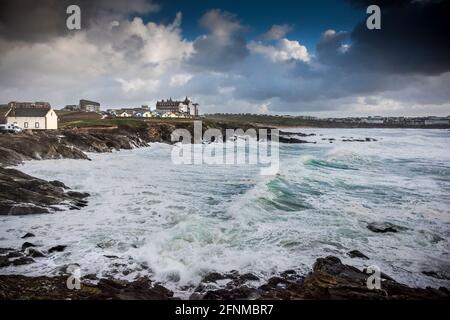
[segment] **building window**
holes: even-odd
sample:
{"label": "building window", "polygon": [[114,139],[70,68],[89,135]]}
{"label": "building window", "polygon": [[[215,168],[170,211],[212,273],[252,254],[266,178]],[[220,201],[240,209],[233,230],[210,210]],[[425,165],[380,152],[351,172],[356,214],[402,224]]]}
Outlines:
{"label": "building window", "polygon": [[39,122],[36,122],[35,124],[35,128],[39,128]]}
{"label": "building window", "polygon": [[24,128],[28,128],[28,122],[24,122]]}

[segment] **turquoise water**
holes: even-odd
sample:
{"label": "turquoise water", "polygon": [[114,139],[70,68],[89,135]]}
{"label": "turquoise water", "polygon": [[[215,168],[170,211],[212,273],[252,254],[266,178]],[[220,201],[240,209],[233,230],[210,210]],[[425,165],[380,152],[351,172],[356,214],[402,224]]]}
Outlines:
{"label": "turquoise water", "polygon": [[[173,165],[170,157],[172,146],[157,143],[147,148],[108,154],[90,154],[93,161],[71,160],[32,161],[19,168],[27,173],[50,180],[57,179],[77,190],[91,192],[89,206],[80,211],[66,211],[48,215],[0,218],[0,247],[21,246],[20,236],[30,231],[37,235],[35,241],[44,249],[56,244],[68,244],[68,250],[48,258],[40,258],[36,264],[0,269],[0,273],[55,274],[61,265],[76,263],[82,266],[82,272],[130,279],[142,275],[148,275],[164,283],[182,295],[193,288],[205,272],[238,270],[242,272],[253,272],[264,278],[292,268],[305,273],[309,271],[316,258],[333,254],[348,263],[360,267],[375,265],[398,281],[415,286],[450,286],[450,281],[424,276],[421,271],[434,271],[450,277],[450,134],[449,130],[349,129],[300,129],[317,136],[305,138],[317,144],[282,145],[280,152],[280,172],[275,176],[260,176],[258,167],[250,165],[235,166],[215,165]],[[366,226],[372,222],[391,222],[405,229],[398,233],[379,234],[369,231]],[[367,261],[349,258],[346,253],[356,248],[371,258]],[[375,142],[342,142],[342,137],[375,138]],[[103,255],[118,255],[119,260],[112,261]],[[330,144],[328,138],[338,139]]]}

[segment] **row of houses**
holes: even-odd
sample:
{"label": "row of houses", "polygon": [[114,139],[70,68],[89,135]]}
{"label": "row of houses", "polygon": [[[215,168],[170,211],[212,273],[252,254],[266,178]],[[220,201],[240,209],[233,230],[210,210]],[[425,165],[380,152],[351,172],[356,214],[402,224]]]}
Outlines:
{"label": "row of houses", "polygon": [[11,102],[6,105],[0,105],[0,124],[14,124],[23,129],[43,130],[54,129],[58,129],[58,117],[56,113],[47,102]]}
{"label": "row of houses", "polygon": [[100,111],[100,103],[98,102],[81,99],[77,105],[68,105],[61,111],[88,112],[102,113],[106,116],[128,118],[132,117],[149,118],[155,117],[168,118],[188,118],[197,117],[199,114],[199,104],[192,101],[187,97],[183,100],[172,100],[172,98],[165,100],[156,101],[156,107],[153,111],[146,105],[144,105],[139,108],[131,108],[109,109],[104,112]]}
{"label": "row of houses", "polygon": [[187,97],[181,101],[169,99],[165,100],[157,101],[155,110],[151,110],[148,106],[143,106],[139,108],[108,109],[105,114],[115,117],[119,117],[126,118],[131,117],[154,118],[158,117],[161,118],[188,118],[197,117],[199,114],[199,103],[194,103]]}
{"label": "row of houses", "polygon": [[433,116],[425,117],[392,117],[372,116],[367,117],[360,117],[338,118],[330,118],[324,119],[331,122],[346,123],[364,124],[383,125],[389,125],[412,126],[435,126],[450,125],[450,117],[437,117]]}

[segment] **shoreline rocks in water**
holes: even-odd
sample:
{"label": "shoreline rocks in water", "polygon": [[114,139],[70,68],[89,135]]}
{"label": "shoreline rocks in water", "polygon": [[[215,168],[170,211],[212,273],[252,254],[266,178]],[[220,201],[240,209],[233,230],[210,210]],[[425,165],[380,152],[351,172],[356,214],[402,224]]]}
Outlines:
{"label": "shoreline rocks in water", "polygon": [[[301,276],[294,270],[288,270],[267,280],[264,284],[256,287],[261,279],[250,273],[240,275],[236,270],[225,274],[213,273],[206,275],[190,297],[191,300],[268,300],[291,300],[295,299],[324,300],[342,300],[351,299],[374,300],[385,300],[450,299],[450,291],[445,288],[434,289],[428,287],[424,289],[412,288],[399,283],[388,277],[382,277],[380,290],[367,288],[367,280],[369,275],[356,268],[342,263],[337,257],[318,258],[311,272],[305,276]],[[160,300],[175,299],[172,291],[147,278],[140,278],[131,282],[112,279],[100,279],[90,276],[81,279],[81,290],[68,290],[67,285],[67,276],[47,277],[28,277],[20,275],[0,275],[0,300],[25,299],[50,299],[54,300],[71,299],[86,299],[151,300],[156,299]],[[3,249],[4,253],[13,252],[8,249]]]}
{"label": "shoreline rocks in water", "polygon": [[67,277],[63,276],[53,277],[28,277],[20,275],[0,275],[0,300],[65,300],[69,299],[80,300],[112,300],[165,300],[173,298],[173,292],[157,284],[146,278],[143,278],[130,282],[108,279],[100,279],[97,284],[93,284],[85,282],[82,283],[79,290],[75,289],[71,290],[67,288]]}
{"label": "shoreline rocks in water", "polygon": [[87,205],[86,198],[90,195],[87,193],[82,193],[71,191],[65,191],[69,188],[59,182],[58,184],[33,177],[23,173],[15,169],[7,169],[0,167],[0,215],[19,215],[38,214],[55,212],[61,210],[59,206],[65,206],[71,209],[79,209]]}
{"label": "shoreline rocks in water", "polygon": [[[237,276],[228,283],[225,288],[209,290],[207,284],[201,283],[197,288],[195,293],[191,295],[191,299],[199,300],[254,299],[288,300],[295,299],[330,300],[362,299],[367,300],[432,299],[450,299],[450,291],[445,288],[434,289],[428,287],[424,289],[408,287],[388,277],[382,277],[380,290],[367,288],[367,280],[370,275],[352,266],[343,264],[338,258],[330,256],[325,258],[319,258],[314,265],[312,271],[305,277],[298,275],[293,269],[283,273],[278,277],[272,277],[264,284],[256,288],[241,283],[236,285]],[[220,278],[217,274],[215,278]]]}
{"label": "shoreline rocks in water", "polygon": [[377,233],[396,233],[400,231],[405,230],[406,228],[399,226],[393,224],[388,222],[375,222],[368,224],[367,227],[370,231]]}
{"label": "shoreline rocks in water", "polygon": [[24,132],[20,134],[0,134],[0,215],[20,215],[52,213],[61,210],[61,206],[73,210],[78,210],[87,205],[87,198],[90,194],[72,191],[60,181],[47,181],[30,176],[15,169],[7,169],[6,166],[13,166],[29,160],[56,159],[64,158],[90,160],[84,152],[111,152],[112,150],[129,149],[148,145],[146,141],[150,141],[151,137],[149,133],[142,132],[139,128],[135,129],[127,128],[80,130],[76,129],[34,132]]}

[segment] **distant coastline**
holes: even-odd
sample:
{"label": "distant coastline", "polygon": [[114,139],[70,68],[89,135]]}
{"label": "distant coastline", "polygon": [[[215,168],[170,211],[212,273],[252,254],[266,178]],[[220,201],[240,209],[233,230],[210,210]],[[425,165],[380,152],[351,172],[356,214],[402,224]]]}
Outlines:
{"label": "distant coastline", "polygon": [[[203,118],[216,121],[227,121],[239,123],[243,123],[262,126],[272,126],[280,128],[287,128],[291,127],[302,128],[365,128],[370,129],[374,128],[411,129],[450,129],[450,118],[434,117],[420,117],[414,118],[394,117],[354,118],[320,118],[297,116],[284,116],[272,115],[250,114],[206,114]],[[375,123],[370,123],[371,120]]]}

